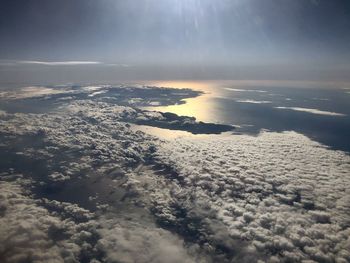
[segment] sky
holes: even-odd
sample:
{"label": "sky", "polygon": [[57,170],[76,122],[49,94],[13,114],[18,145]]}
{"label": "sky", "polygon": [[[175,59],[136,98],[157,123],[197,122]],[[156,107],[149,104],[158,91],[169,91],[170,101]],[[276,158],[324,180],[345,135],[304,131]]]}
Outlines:
{"label": "sky", "polygon": [[78,80],[159,79],[275,79],[298,80],[349,80],[350,73],[350,2],[346,0],[204,0],[66,0],[0,0],[0,77],[2,81],[23,80],[31,80],[74,81]]}

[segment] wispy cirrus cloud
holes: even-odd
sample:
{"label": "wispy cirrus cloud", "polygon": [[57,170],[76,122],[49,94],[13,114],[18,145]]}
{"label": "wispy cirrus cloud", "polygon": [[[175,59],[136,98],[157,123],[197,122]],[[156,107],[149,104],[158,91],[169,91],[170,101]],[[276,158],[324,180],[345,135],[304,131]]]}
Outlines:
{"label": "wispy cirrus cloud", "polygon": [[54,66],[58,66],[75,65],[94,65],[103,64],[102,62],[96,61],[35,61],[27,60],[23,60],[21,61],[17,61],[17,63],[22,64],[32,64],[39,65]]}
{"label": "wispy cirrus cloud", "polygon": [[131,67],[131,65],[123,63],[107,63],[99,61],[82,61],[78,60],[60,61],[52,61],[30,60],[4,60],[0,59],[0,66],[6,67],[10,67],[24,65],[28,65],[49,66],[77,66],[92,65],[96,65],[112,67],[119,67],[124,68]]}

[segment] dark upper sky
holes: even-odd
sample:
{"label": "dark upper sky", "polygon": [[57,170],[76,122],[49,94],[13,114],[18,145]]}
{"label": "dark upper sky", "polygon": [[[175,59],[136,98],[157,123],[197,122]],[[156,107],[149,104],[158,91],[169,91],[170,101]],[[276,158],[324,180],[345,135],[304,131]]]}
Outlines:
{"label": "dark upper sky", "polygon": [[[291,79],[345,79],[349,75],[350,55],[350,1],[345,0],[177,0],[11,0],[0,0],[0,76],[5,78],[17,71],[26,72],[41,71],[60,72],[62,78],[73,69],[78,73],[87,70],[101,75],[127,76],[127,78],[220,78]],[[101,63],[85,65],[71,61],[88,61]]]}

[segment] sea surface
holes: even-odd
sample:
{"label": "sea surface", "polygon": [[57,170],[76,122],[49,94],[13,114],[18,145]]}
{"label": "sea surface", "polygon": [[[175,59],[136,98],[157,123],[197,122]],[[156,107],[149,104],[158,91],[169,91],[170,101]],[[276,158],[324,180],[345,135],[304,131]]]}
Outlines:
{"label": "sea surface", "polygon": [[[235,133],[242,133],[257,136],[263,129],[276,132],[293,131],[300,133],[333,149],[346,151],[350,154],[350,83],[323,83],[302,81],[298,82],[294,81],[137,81],[126,85],[144,85],[160,87],[185,88],[203,92],[203,94],[192,98],[185,99],[179,104],[167,106],[148,106],[144,109],[165,112],[171,112],[181,116],[189,116],[194,117],[199,121],[226,124],[235,126]],[[51,101],[38,104],[26,99],[19,104],[14,104],[10,101],[5,102],[2,100],[1,110],[14,111],[20,110],[25,111],[29,108],[39,112],[54,105]],[[22,83],[12,84],[0,83],[0,93],[17,90],[27,86],[47,86]],[[171,133],[182,134],[181,132],[159,129],[155,132],[164,137],[174,137]],[[142,97],[144,94],[134,94],[135,97]],[[120,96],[111,92],[108,96]],[[106,84],[115,85],[107,82],[95,85]],[[146,131],[153,130],[146,126]],[[103,96],[107,94],[99,94]],[[163,94],[165,96],[172,96]]]}
{"label": "sea surface", "polygon": [[204,91],[204,95],[194,98],[186,99],[184,104],[161,107],[147,107],[152,110],[175,113],[179,115],[194,116],[199,121],[230,124],[235,125],[237,133],[246,133],[257,136],[261,130],[267,130],[279,132],[286,131],[295,131],[334,149],[350,152],[350,85],[342,83],[332,83],[269,81],[226,81],[190,82],[168,81],[166,82],[157,82],[151,83],[157,86],[187,88]]}

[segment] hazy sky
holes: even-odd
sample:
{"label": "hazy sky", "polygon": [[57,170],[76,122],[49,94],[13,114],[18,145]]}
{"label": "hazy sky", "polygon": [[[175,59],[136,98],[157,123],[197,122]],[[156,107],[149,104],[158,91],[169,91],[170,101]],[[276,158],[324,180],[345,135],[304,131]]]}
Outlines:
{"label": "hazy sky", "polygon": [[23,79],[45,72],[46,78],[70,79],[74,74],[82,78],[94,76],[98,79],[110,78],[147,79],[172,78],[227,79],[347,79],[350,71],[350,1],[330,0],[127,0],[0,0],[0,78],[7,80],[16,76]]}

